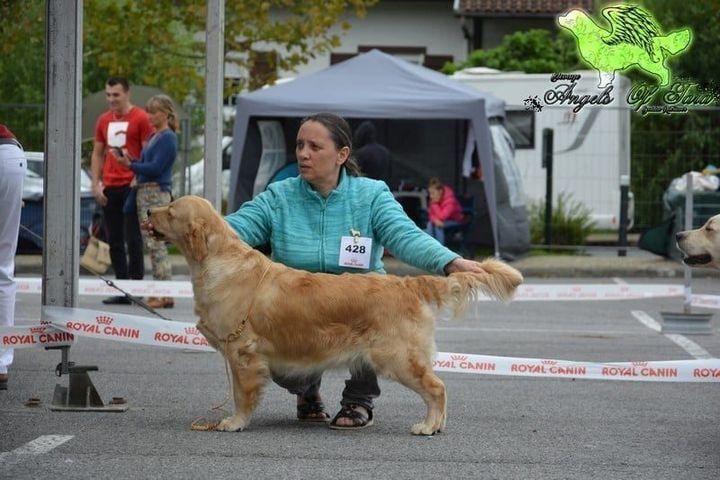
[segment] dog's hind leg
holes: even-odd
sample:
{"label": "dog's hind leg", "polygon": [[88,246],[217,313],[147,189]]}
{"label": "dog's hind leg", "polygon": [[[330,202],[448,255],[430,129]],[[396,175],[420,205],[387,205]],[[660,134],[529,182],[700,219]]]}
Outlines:
{"label": "dog's hind leg", "polygon": [[236,431],[243,430],[249,423],[251,415],[257,405],[264,386],[267,381],[269,372],[266,362],[257,354],[234,350],[231,345],[228,357],[232,379],[232,388],[235,410],[233,415],[222,420],[216,430],[229,431]]}
{"label": "dog's hind leg", "polygon": [[371,354],[371,361],[376,370],[380,374],[396,381],[418,393],[424,401],[427,407],[427,413],[424,421],[413,425],[411,432],[416,435],[432,435],[445,429],[447,399],[445,386],[441,379],[435,375],[432,369],[432,359],[424,352],[406,351],[404,352],[394,352],[391,358],[385,357],[381,360]]}

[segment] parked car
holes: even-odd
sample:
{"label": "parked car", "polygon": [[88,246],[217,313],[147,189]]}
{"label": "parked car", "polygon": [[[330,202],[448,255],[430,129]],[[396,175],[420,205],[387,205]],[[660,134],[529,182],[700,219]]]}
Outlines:
{"label": "parked car", "polygon": [[[44,234],[43,221],[44,152],[26,152],[27,162],[27,171],[23,186],[23,203],[17,249],[18,253],[30,253],[42,251],[42,238]],[[90,228],[96,208],[96,203],[91,188],[91,179],[87,171],[80,169],[80,238],[81,250],[86,246]]]}
{"label": "parked car", "polygon": [[[173,176],[173,194],[178,197],[183,191],[187,194],[202,196],[204,183],[204,158],[187,167],[185,171],[185,190],[182,189],[181,171],[175,172]],[[226,200],[229,189],[230,179],[230,160],[232,153],[232,137],[228,136],[223,136],[221,143],[222,159],[221,181],[222,197]]]}

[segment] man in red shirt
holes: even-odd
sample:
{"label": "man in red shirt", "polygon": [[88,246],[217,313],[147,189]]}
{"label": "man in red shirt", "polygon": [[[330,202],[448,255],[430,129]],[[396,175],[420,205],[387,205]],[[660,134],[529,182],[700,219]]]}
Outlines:
{"label": "man in red shirt", "polygon": [[[110,247],[111,262],[117,279],[142,279],[144,275],[144,263],[142,239],[136,212],[126,214],[123,210],[128,197],[131,192],[131,184],[134,179],[134,172],[118,162],[116,151],[121,150],[131,158],[138,159],[141,155],[141,150],[153,131],[148,115],[143,109],[130,104],[130,89],[127,79],[120,77],[111,77],[106,81],[105,94],[110,110],[101,115],[96,122],[94,146],[91,161],[92,189],[96,200],[103,208],[105,226]],[[126,297],[118,296],[104,299],[103,304],[130,304]]]}

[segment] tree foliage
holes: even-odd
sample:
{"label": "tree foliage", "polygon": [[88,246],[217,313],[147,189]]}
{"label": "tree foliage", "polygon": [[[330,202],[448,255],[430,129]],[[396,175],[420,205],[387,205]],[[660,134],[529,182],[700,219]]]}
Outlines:
{"label": "tree foliage", "polygon": [[528,73],[549,73],[573,70],[581,67],[580,66],[573,37],[560,31],[556,37],[549,30],[539,29],[532,29],[527,31],[519,31],[505,36],[501,44],[493,49],[479,49],[472,52],[469,56],[467,61],[454,64],[446,64],[442,71],[446,73],[452,73],[459,69],[470,67],[482,66],[505,71],[522,71]]}
{"label": "tree foliage", "polygon": [[[83,96],[102,90],[107,78],[112,75],[126,76],[132,84],[156,86],[184,104],[185,100],[204,99],[206,0],[85,0],[83,11]],[[291,71],[318,55],[328,52],[339,45],[341,36],[349,29],[348,16],[363,17],[376,0],[225,0],[224,52],[226,62],[235,65],[242,75],[237,82],[226,81],[224,95],[257,88],[275,80],[275,69]],[[29,149],[43,149],[43,111],[35,106],[20,107],[16,104],[43,104],[45,97],[45,54],[46,0],[0,0],[0,118],[12,124],[15,132]],[[269,62],[270,69],[259,75],[250,74],[258,61]]]}
{"label": "tree foliage", "polygon": [[31,1],[25,2],[0,0],[0,103],[40,103],[44,102],[45,64],[45,20],[44,1]]}
{"label": "tree foliage", "polygon": [[[691,170],[701,171],[708,164],[720,165],[720,112],[716,103],[715,109],[690,111],[685,114],[663,115],[632,115],[632,152],[631,175],[636,207],[636,225],[641,229],[657,224],[662,220],[663,212],[658,205],[671,180]],[[652,13],[664,33],[686,27],[692,28],[693,39],[690,49],[668,60],[668,65],[672,72],[673,80],[686,79],[719,92],[720,86],[717,82],[717,60],[720,56],[720,44],[717,39],[720,28],[720,2],[716,0],[699,0],[691,2],[680,2],[669,0],[640,0],[641,4]],[[647,77],[632,71],[628,75],[636,81],[647,81]],[[654,104],[662,100],[656,99]]]}
{"label": "tree foliage", "polygon": [[704,86],[717,86],[718,59],[720,54],[720,46],[718,35],[720,31],[720,0],[696,0],[688,2],[683,2],[675,0],[638,0],[637,2],[650,11],[666,34],[674,30],[689,27],[693,33],[693,38],[690,49],[675,57],[669,59],[668,64],[674,75],[693,79]]}
{"label": "tree foliage", "polygon": [[[83,17],[83,93],[88,94],[102,89],[109,74],[127,76],[132,83],[158,86],[176,99],[201,98],[204,94],[206,0],[85,0]],[[342,17],[351,14],[362,17],[377,0],[225,0],[225,61],[237,66],[242,75],[238,82],[226,85],[226,94],[245,89],[253,89],[274,80],[274,72],[254,78],[250,73],[259,60],[270,61],[271,66],[288,72],[313,58],[338,46],[342,35],[350,26]],[[0,102],[39,102],[44,98],[45,0],[0,0],[0,54]]]}

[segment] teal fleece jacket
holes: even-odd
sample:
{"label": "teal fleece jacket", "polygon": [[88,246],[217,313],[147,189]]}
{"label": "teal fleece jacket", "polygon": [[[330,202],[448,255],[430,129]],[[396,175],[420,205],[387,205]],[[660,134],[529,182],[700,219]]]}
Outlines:
{"label": "teal fleece jacket", "polygon": [[[254,246],[271,243],[273,260],[293,268],[314,272],[339,273],[361,273],[370,272],[385,273],[382,257],[384,247],[403,262],[430,272],[442,273],[445,266],[459,256],[439,243],[419,228],[405,213],[384,182],[347,175],[343,167],[338,186],[325,199],[299,176],[273,183],[262,193],[225,218],[228,223],[247,244]],[[339,267],[341,236],[351,236],[351,229],[359,231],[361,236],[373,238],[370,266],[369,270]]]}

